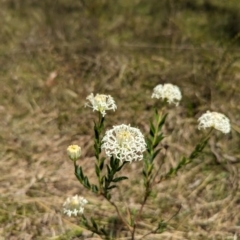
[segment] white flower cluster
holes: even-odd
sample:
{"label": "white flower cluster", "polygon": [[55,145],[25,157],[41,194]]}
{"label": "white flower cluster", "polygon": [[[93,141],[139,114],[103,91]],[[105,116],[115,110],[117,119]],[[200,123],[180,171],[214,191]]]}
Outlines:
{"label": "white flower cluster", "polygon": [[198,128],[199,129],[203,129],[211,127],[216,129],[226,134],[230,132],[231,128],[230,121],[225,115],[217,112],[212,112],[208,111],[202,115],[198,120],[199,123]]}
{"label": "white flower cluster", "polygon": [[152,98],[158,98],[156,99],[162,98],[160,99],[164,100],[166,99],[169,104],[173,103],[174,104],[177,106],[178,105],[180,100],[182,99],[182,95],[180,90],[179,87],[169,83],[167,84],[163,84],[165,85],[160,84],[156,86],[153,90]]}
{"label": "white flower cluster", "polygon": [[143,159],[143,153],[146,149],[146,143],[143,135],[140,131],[139,129],[131,127],[128,125],[123,124],[118,126],[114,126],[113,129],[106,131],[106,133],[102,140],[103,144],[102,145],[102,149],[104,149],[106,153],[109,157],[113,156],[117,158],[122,162],[123,161],[128,161],[130,162],[139,160],[139,161]]}
{"label": "white flower cluster", "polygon": [[90,104],[86,103],[85,106],[87,106],[94,109],[92,110],[94,111],[98,111],[102,114],[103,118],[106,114],[106,110],[111,110],[115,111],[117,108],[117,107],[114,100],[110,95],[98,94],[96,94],[95,98],[94,96],[92,92],[86,99],[89,100]]}
{"label": "white flower cluster", "polygon": [[88,201],[84,198],[80,196],[76,195],[75,196],[67,198],[67,199],[63,204],[63,213],[71,217],[71,215],[73,215],[77,216],[78,214],[82,214],[84,211],[84,205],[88,203]]}

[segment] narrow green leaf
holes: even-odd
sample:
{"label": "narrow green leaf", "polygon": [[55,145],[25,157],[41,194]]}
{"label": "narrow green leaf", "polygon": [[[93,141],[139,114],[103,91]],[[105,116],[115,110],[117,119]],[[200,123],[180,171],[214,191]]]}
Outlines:
{"label": "narrow green leaf", "polygon": [[153,154],[151,157],[151,162],[153,162],[155,158],[161,150],[161,148],[159,149],[157,149]]}
{"label": "narrow green leaf", "polygon": [[103,228],[100,228],[100,230],[105,236],[109,236],[108,235],[107,231]]}
{"label": "narrow green leaf", "polygon": [[108,190],[118,187],[116,185],[112,185],[107,188]]}
{"label": "narrow green leaf", "polygon": [[82,222],[86,227],[89,226],[88,222],[85,216],[83,214],[81,217]]}
{"label": "narrow green leaf", "polygon": [[164,138],[163,134],[161,132],[157,137],[155,141],[156,141],[154,145],[153,146],[154,149]]}
{"label": "narrow green leaf", "polygon": [[89,188],[90,190],[90,186],[91,187],[87,176],[85,176],[84,179],[84,183],[85,187]]}
{"label": "narrow green leaf", "polygon": [[155,107],[154,112],[154,117],[157,122],[158,122],[159,116],[158,111]]}
{"label": "narrow green leaf", "polygon": [[145,178],[147,175],[145,169],[144,171],[143,169],[142,173],[144,176]]}
{"label": "narrow green leaf", "polygon": [[75,169],[75,173],[77,177],[79,180],[83,180],[84,176],[82,171],[82,167],[76,166]]}
{"label": "narrow green leaf", "polygon": [[151,151],[151,144],[152,146],[150,139],[148,138],[146,139],[147,149],[148,153],[152,152]]}
{"label": "narrow green leaf", "polygon": [[168,114],[166,113],[161,120],[158,126],[158,127],[159,132],[162,128],[162,127],[164,124]]}
{"label": "narrow green leaf", "polygon": [[158,231],[156,232],[160,233],[164,232],[167,227],[167,223],[166,223],[162,221],[161,220],[158,224]]}
{"label": "narrow green leaf", "polygon": [[109,182],[109,180],[107,176],[104,176],[104,180],[105,184],[108,184]]}
{"label": "narrow green leaf", "polygon": [[90,218],[92,225],[96,231],[98,231],[98,227],[94,219],[92,217]]}
{"label": "narrow green leaf", "polygon": [[117,169],[119,168],[120,160],[117,158],[115,158],[114,165],[114,169],[117,173]]}
{"label": "narrow green leaf", "polygon": [[103,170],[105,158],[104,157],[100,159],[100,163],[99,167],[101,171]]}
{"label": "narrow green leaf", "polygon": [[98,129],[96,125],[95,123],[94,128],[95,139],[99,139],[99,134]]}
{"label": "narrow green leaf", "polygon": [[96,163],[95,166],[95,171],[97,176],[99,177],[100,175],[100,169]]}
{"label": "narrow green leaf", "polygon": [[128,177],[124,176],[120,176],[122,177],[116,177],[116,178],[111,181],[113,182],[119,182],[123,180],[128,179]]}
{"label": "narrow green leaf", "polygon": [[95,185],[91,185],[92,192],[97,193],[98,193],[98,187]]}
{"label": "narrow green leaf", "polygon": [[152,164],[148,166],[148,170],[146,171],[148,171],[148,175],[150,175],[153,169],[153,164]]}
{"label": "narrow green leaf", "polygon": [[[122,163],[123,164],[119,166],[116,170],[116,172],[120,171],[126,163],[127,163],[129,162],[125,161]],[[118,160],[119,162],[120,164],[120,160]]]}
{"label": "narrow green leaf", "polygon": [[110,161],[110,165],[113,170],[115,166],[115,160],[113,156],[111,156]]}
{"label": "narrow green leaf", "polygon": [[154,136],[156,131],[154,126],[151,120],[150,123],[150,129],[149,133],[153,138]]}
{"label": "narrow green leaf", "polygon": [[109,165],[107,165],[107,174],[110,175],[111,173],[111,167],[110,169]]}
{"label": "narrow green leaf", "polygon": [[100,128],[103,128],[104,126],[104,122],[105,118],[103,117],[102,116],[100,124]]}

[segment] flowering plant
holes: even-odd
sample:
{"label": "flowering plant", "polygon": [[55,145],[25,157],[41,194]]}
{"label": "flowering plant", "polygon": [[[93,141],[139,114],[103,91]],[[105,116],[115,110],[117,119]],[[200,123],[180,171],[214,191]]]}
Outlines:
{"label": "flowering plant", "polygon": [[[130,233],[130,239],[135,240],[138,233],[138,224],[143,215],[144,207],[151,194],[155,185],[177,174],[180,169],[189,164],[200,155],[207,144],[212,132],[214,128],[228,134],[231,128],[229,119],[225,115],[214,112],[208,112],[204,114],[198,119],[199,123],[198,128],[210,128],[209,132],[201,138],[190,154],[181,158],[178,162],[176,166],[171,167],[167,172],[160,174],[161,166],[156,168],[155,159],[162,149],[160,143],[165,137],[162,130],[168,115],[161,110],[155,109],[153,118],[149,124],[149,132],[145,137],[140,129],[129,125],[121,124],[113,127],[104,133],[104,126],[106,110],[111,110],[115,111],[117,107],[114,100],[110,95],[98,94],[94,97],[91,93],[87,98],[90,103],[85,104],[94,110],[98,111],[98,121],[94,123],[94,147],[96,160],[95,163],[95,171],[97,184],[91,183],[88,177],[83,171],[82,166],[77,165],[77,161],[81,155],[81,148],[76,145],[72,145],[67,148],[68,157],[74,162],[75,175],[79,182],[87,189],[104,198],[115,208],[117,216],[125,227]],[[142,161],[142,175],[144,191],[140,207],[134,212],[129,210],[126,218],[117,205],[112,199],[112,191],[117,188],[122,181],[129,179],[124,174],[123,168],[125,164],[140,164],[139,161]],[[69,216],[76,216],[80,214],[81,223],[89,230],[105,239],[112,239],[111,230],[93,218],[88,219],[84,214],[84,206],[88,201],[82,197],[76,195],[67,199],[63,205],[63,212]],[[182,97],[181,91],[177,86],[170,84],[160,85],[154,87],[152,98],[162,99],[164,104],[171,103],[178,105]],[[160,219],[158,224],[147,233],[139,239],[141,239],[151,234],[162,233],[167,226],[168,221]]]}

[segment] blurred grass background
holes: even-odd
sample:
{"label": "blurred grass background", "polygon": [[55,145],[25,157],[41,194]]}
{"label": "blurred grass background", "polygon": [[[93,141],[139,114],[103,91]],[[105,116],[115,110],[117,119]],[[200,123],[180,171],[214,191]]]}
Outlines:
{"label": "blurred grass background", "polygon": [[[66,155],[66,147],[74,142],[83,148],[82,164],[91,178],[93,174],[94,155],[91,141],[93,136],[91,129],[95,115],[90,109],[84,108],[85,99],[91,92],[109,94],[116,100],[118,108],[117,112],[107,114],[107,127],[123,123],[139,127],[146,135],[148,131],[148,122],[152,115],[152,108],[159,104],[150,98],[153,89],[157,84],[170,82],[179,86],[183,94],[183,100],[178,108],[170,107],[168,121],[164,130],[166,137],[163,143],[169,147],[166,153],[166,163],[162,171],[174,166],[181,156],[189,154],[202,133],[196,129],[198,117],[207,110],[222,112],[230,118],[233,128],[231,134],[224,136],[216,131],[203,157],[180,172],[176,178],[157,187],[144,212],[147,221],[140,224],[139,235],[143,235],[152,229],[159,218],[166,220],[175,214],[181,204],[181,212],[169,222],[165,233],[149,236],[145,239],[233,239],[240,236],[239,181],[240,139],[240,54],[240,2],[236,0],[227,1],[211,0],[44,0],[0,0],[0,123],[0,191],[0,236],[5,240],[26,239],[91,239],[90,234],[77,226],[77,220],[66,218],[61,213],[61,206],[66,197],[72,194],[83,194],[90,202],[85,215],[92,215],[101,220],[105,216],[113,233],[114,238],[127,237],[125,230],[115,218],[115,214],[108,204],[82,188],[73,175],[73,168]],[[141,200],[142,184],[140,163],[129,165],[125,170],[130,180],[124,184],[121,190],[124,195],[116,193],[116,202],[125,209],[122,202],[126,201],[133,209],[138,209]],[[159,165],[164,153],[158,159]]]}

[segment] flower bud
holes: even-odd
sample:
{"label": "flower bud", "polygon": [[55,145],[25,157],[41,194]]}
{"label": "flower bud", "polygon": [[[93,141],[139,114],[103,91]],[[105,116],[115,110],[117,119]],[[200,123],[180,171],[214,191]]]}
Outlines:
{"label": "flower bud", "polygon": [[77,145],[70,145],[67,149],[67,153],[69,157],[72,161],[75,161],[79,159],[81,155],[81,147]]}

